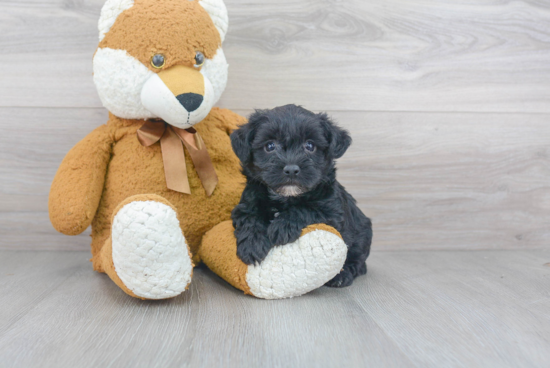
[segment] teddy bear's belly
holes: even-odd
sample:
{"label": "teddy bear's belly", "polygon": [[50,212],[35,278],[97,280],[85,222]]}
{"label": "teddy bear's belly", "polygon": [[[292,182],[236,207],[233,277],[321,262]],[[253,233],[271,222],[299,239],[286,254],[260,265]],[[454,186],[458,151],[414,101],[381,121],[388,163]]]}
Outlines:
{"label": "teddy bear's belly", "polygon": [[177,192],[167,189],[160,146],[156,144],[150,147],[141,146],[135,136],[129,135],[119,140],[113,148],[113,155],[107,172],[104,190],[100,204],[92,225],[92,252],[94,256],[101,248],[110,235],[110,230],[113,213],[119,203],[131,196],[141,194],[156,194],[165,198],[176,208],[179,221],[184,235],[193,254],[195,255],[204,233],[220,222],[230,219],[231,210],[238,204],[244,185],[244,179],[240,172],[240,167],[237,159],[231,150],[230,143],[226,134],[221,141],[217,140],[216,152],[211,157],[218,176],[219,182],[212,196],[207,197],[188,154],[186,152],[186,163],[191,191],[190,195]]}

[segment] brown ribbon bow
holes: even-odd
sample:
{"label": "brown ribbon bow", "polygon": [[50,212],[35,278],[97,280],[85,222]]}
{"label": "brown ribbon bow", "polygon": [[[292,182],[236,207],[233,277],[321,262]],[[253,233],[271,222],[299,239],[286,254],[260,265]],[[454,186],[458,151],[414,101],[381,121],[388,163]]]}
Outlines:
{"label": "brown ribbon bow", "polygon": [[218,178],[211,160],[206,148],[203,140],[193,127],[186,130],[171,126],[161,120],[147,120],[137,132],[137,136],[139,141],[143,146],[148,147],[160,141],[167,186],[170,189],[182,193],[191,194],[185,161],[184,144],[188,151],[207,195],[211,196],[218,182]]}

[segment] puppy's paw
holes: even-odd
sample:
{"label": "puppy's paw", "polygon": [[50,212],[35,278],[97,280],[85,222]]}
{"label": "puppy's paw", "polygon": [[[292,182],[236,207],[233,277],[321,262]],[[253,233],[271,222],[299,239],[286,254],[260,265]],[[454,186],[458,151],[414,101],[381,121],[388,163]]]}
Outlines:
{"label": "puppy's paw", "polygon": [[257,263],[259,264],[265,259],[271,248],[270,242],[267,237],[263,234],[258,233],[249,234],[246,238],[239,239],[237,236],[237,255],[245,264],[250,265]]}
{"label": "puppy's paw", "polygon": [[278,218],[271,222],[267,230],[267,235],[271,244],[276,245],[283,245],[294,242],[301,236],[302,229],[303,227],[294,222]]}
{"label": "puppy's paw", "polygon": [[357,269],[357,275],[363,275],[367,274],[367,266],[365,262],[362,262]]}
{"label": "puppy's paw", "polygon": [[350,286],[353,282],[354,278],[353,274],[347,269],[345,267],[342,271],[331,280],[326,283],[325,286],[338,288]]}

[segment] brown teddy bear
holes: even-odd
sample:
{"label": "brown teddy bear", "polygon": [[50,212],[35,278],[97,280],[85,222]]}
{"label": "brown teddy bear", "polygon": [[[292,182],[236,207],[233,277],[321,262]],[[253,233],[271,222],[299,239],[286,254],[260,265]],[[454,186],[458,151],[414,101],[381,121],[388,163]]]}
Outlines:
{"label": "brown teddy bear", "polygon": [[238,159],[232,152],[229,134],[246,119],[228,110],[213,108],[226,86],[228,66],[221,46],[228,27],[227,12],[222,0],[108,0],[103,7],[99,23],[100,42],[93,60],[94,81],[103,104],[110,111],[108,123],[99,127],[77,144],[65,157],[53,181],[49,201],[50,220],[57,230],[68,235],[78,235],[92,224],[92,260],[95,271],[106,273],[126,294],[143,299],[162,299],[174,297],[185,291],[192,279],[193,266],[201,261],[234,286],[249,294],[262,298],[282,298],[300,295],[319,287],[336,275],[344,264],[347,248],[337,231],[323,224],[308,227],[297,242],[274,248],[261,265],[247,265],[238,260],[230,213],[239,200],[244,184]]}

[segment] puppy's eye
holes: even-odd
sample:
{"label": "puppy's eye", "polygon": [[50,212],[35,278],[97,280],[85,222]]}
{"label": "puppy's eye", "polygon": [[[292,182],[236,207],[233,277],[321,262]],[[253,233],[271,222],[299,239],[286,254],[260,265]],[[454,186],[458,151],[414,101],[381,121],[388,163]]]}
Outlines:
{"label": "puppy's eye", "polygon": [[151,60],[151,64],[154,68],[158,69],[162,68],[165,64],[165,59],[163,55],[161,54],[157,54],[153,56]]}
{"label": "puppy's eye", "polygon": [[313,142],[309,141],[307,141],[304,146],[304,147],[307,151],[314,152],[316,148],[315,144]]}
{"label": "puppy's eye", "polygon": [[204,64],[205,60],[205,57],[203,53],[199,51],[196,52],[195,61],[195,67],[200,67]]}
{"label": "puppy's eye", "polygon": [[266,152],[269,152],[267,153],[273,152],[276,148],[276,146],[274,142],[270,142],[266,144],[264,148]]}

